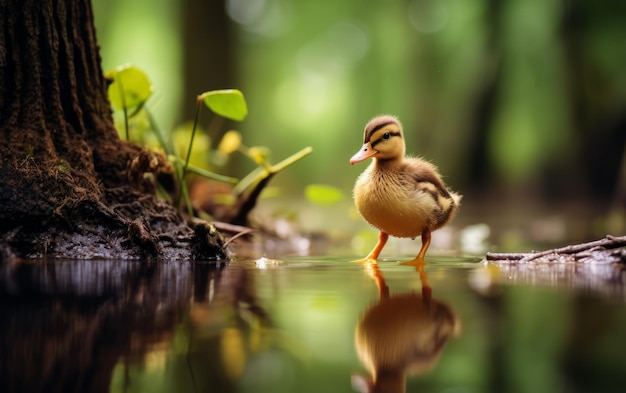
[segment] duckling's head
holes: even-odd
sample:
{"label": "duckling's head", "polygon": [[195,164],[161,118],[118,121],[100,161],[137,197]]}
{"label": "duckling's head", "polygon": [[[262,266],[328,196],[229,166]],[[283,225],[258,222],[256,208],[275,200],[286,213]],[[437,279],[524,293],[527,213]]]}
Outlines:
{"label": "duckling's head", "polygon": [[364,143],[360,150],[350,159],[350,163],[353,164],[372,158],[380,160],[390,160],[403,158],[405,153],[405,144],[403,138],[401,125],[399,121],[396,117],[388,115],[384,115],[376,117],[367,123],[364,130]]}

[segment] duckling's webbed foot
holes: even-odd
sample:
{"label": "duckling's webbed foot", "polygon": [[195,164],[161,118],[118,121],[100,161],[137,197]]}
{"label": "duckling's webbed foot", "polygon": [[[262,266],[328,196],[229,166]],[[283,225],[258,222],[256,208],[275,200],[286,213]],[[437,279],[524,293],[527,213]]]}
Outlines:
{"label": "duckling's webbed foot", "polygon": [[412,260],[401,263],[404,265],[414,266],[418,268],[426,264],[425,257],[427,251],[431,242],[431,233],[430,229],[426,228],[422,231],[421,239],[422,237],[422,246],[417,256]]}
{"label": "duckling's webbed foot", "polygon": [[362,259],[356,260],[353,262],[366,263],[376,263],[380,254],[386,243],[388,239],[389,235],[381,231],[379,234],[379,238],[377,243],[373,249],[366,257]]}

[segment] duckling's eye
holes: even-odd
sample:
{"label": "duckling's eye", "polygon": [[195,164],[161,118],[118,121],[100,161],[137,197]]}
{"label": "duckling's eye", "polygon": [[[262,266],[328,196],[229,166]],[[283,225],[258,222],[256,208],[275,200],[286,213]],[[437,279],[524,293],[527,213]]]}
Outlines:
{"label": "duckling's eye", "polygon": [[390,136],[390,132],[385,132],[387,133],[383,134],[383,138],[385,139],[389,139],[391,135]]}

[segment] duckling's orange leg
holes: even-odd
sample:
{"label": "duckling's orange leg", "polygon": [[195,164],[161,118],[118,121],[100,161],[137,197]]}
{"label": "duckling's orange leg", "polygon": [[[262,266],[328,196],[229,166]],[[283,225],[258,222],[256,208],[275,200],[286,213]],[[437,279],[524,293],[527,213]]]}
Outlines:
{"label": "duckling's orange leg", "polygon": [[412,260],[401,263],[404,265],[420,266],[425,264],[425,256],[431,242],[431,232],[429,228],[424,228],[422,232],[421,238],[422,242],[422,246],[417,256]]}
{"label": "duckling's orange leg", "polygon": [[379,238],[377,243],[373,249],[365,258],[354,261],[355,262],[376,262],[381,252],[387,241],[389,236],[387,233],[380,231]]}
{"label": "duckling's orange leg", "polygon": [[416,258],[418,260],[424,261],[425,256],[431,242],[431,233],[430,229],[424,227],[421,237],[422,242],[422,246]]}

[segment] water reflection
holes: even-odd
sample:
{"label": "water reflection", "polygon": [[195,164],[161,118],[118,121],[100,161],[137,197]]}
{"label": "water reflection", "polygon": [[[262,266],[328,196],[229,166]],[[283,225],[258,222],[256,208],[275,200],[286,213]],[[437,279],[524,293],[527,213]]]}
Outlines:
{"label": "water reflection", "polygon": [[496,294],[500,292],[502,285],[522,285],[546,287],[551,287],[587,295],[599,296],[607,299],[620,300],[626,303],[626,267],[620,264],[566,263],[514,263],[486,264],[482,267],[474,270],[469,277],[469,283],[477,291],[482,294]]}
{"label": "water reflection", "polygon": [[[364,376],[354,377],[357,386],[370,391],[402,391],[416,389],[423,391],[513,391],[526,382],[525,391],[624,391],[626,370],[621,359],[626,343],[626,303],[622,303],[624,288],[624,270],[598,271],[592,276],[587,266],[558,267],[484,266],[469,260],[432,257],[426,271],[390,263],[359,265],[336,257],[314,258],[235,260],[225,269],[204,264],[178,263],[148,265],[137,262],[79,261],[0,266],[0,392],[28,391],[185,392],[344,392],[350,390],[347,375],[362,368]],[[461,318],[463,322],[463,336],[447,341],[458,333]],[[417,379],[406,378],[411,374],[423,374]],[[598,295],[600,290],[607,292],[607,299]]]}
{"label": "water reflection", "polygon": [[180,389],[180,385],[174,386],[176,391],[216,391],[225,392],[238,390],[238,384],[242,384],[245,377],[245,373],[255,369],[255,355],[264,350],[268,351],[273,347],[274,333],[273,323],[269,314],[261,305],[256,293],[257,287],[254,271],[248,264],[232,264],[217,278],[205,280],[200,286],[196,278],[194,298],[190,306],[190,323],[186,326],[189,330],[185,336],[188,341],[187,347],[183,353],[173,354],[172,357],[184,357],[187,365],[192,384],[185,389]]}
{"label": "water reflection", "polygon": [[422,283],[422,295],[412,292],[395,294],[391,295],[382,273],[376,264],[368,263],[364,265],[367,272],[376,282],[379,294],[379,301],[365,311],[357,324],[355,332],[355,344],[358,357],[369,373],[370,377],[354,374],[352,379],[354,387],[362,392],[405,392],[405,374],[422,374],[433,368],[440,356],[444,345],[449,338],[458,334],[460,329],[460,322],[452,308],[446,304],[432,297],[432,290],[422,265],[415,266]]}
{"label": "water reflection", "polygon": [[[73,391],[109,392],[114,373],[120,364],[140,363],[146,368],[159,368],[163,366],[165,355],[174,346],[175,326],[183,319],[191,298],[204,296],[203,284],[222,274],[220,269],[210,265],[150,264],[131,262],[74,261],[46,264],[27,264],[0,267],[0,307],[2,314],[0,321],[0,392]],[[121,374],[121,384],[127,383],[129,376],[128,372]]]}

